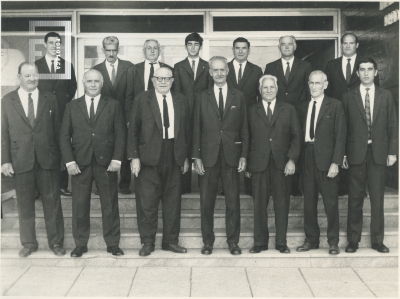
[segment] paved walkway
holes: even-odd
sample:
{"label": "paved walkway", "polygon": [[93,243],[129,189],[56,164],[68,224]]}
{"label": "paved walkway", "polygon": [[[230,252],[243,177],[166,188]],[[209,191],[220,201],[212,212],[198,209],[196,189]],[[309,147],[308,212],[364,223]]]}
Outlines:
{"label": "paved walkway", "polygon": [[1,272],[2,294],[6,296],[52,296],[141,297],[283,297],[398,297],[398,268],[271,268],[249,267],[53,267],[27,266],[23,267],[9,266],[3,266]]}

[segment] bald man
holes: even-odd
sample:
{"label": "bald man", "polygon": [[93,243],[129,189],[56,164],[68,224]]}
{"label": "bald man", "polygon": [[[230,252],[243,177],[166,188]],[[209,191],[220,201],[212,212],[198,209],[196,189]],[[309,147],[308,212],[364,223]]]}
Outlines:
{"label": "bald man", "polygon": [[76,247],[71,253],[71,257],[79,257],[88,250],[87,244],[90,232],[90,210],[91,188],[94,179],[100,196],[102,212],[103,235],[107,246],[107,252],[117,255],[124,255],[123,251],[119,248],[120,234],[120,224],[118,204],[118,184],[117,172],[121,167],[121,162],[124,157],[126,145],[126,125],[120,103],[112,98],[101,95],[101,91],[103,84],[103,78],[100,72],[92,69],[84,74],[83,82],[85,95],[67,104],[62,124],[60,140],[62,157],[69,173],[72,177],[72,186],[73,190],[72,201],[72,230]]}

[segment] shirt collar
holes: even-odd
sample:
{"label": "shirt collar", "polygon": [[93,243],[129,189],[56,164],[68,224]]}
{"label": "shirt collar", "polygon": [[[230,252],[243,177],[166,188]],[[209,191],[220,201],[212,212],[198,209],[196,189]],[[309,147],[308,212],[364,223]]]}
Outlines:
{"label": "shirt collar", "polygon": [[322,101],[324,97],[324,92],[323,94],[316,98],[311,97],[311,102],[314,101],[316,101],[318,105],[319,104],[322,102]]}
{"label": "shirt collar", "polygon": [[[119,61],[118,57],[115,62],[113,64],[115,69],[116,69],[118,65],[118,59]],[[105,61],[106,65],[111,68],[112,68],[111,65],[111,63],[106,60]]]}
{"label": "shirt collar", "polygon": [[[156,89],[155,91],[157,99],[163,99],[163,94],[159,93]],[[171,94],[169,90],[168,93],[164,94],[166,95],[166,98],[170,98],[171,96]]]}
{"label": "shirt collar", "polygon": [[193,59],[189,57],[187,57],[188,61],[189,61],[190,65],[192,65],[192,61],[194,60],[197,66],[199,62],[199,57],[200,59],[199,55],[197,58]]}
{"label": "shirt collar", "polygon": [[[146,64],[150,65],[151,62],[150,61],[146,59],[145,62]],[[154,61],[154,64],[159,64],[158,59],[155,63]]]}
{"label": "shirt collar", "polygon": [[38,98],[38,88],[34,88],[36,89],[31,92],[28,92],[24,90],[24,89],[20,87],[18,90],[18,93],[21,98],[22,94],[24,97],[24,98],[28,98],[28,94],[31,93],[32,95],[32,99],[37,98]]}
{"label": "shirt collar", "polygon": [[350,57],[351,61],[355,61],[357,54],[358,53],[354,54],[353,56],[349,57],[347,57],[343,55],[342,57],[342,61],[347,63],[347,62]]}
{"label": "shirt collar", "polygon": [[[274,107],[274,106],[276,102],[276,97],[275,99],[271,101],[270,107]],[[263,100],[262,101],[263,104],[268,106],[268,102]]]}
{"label": "shirt collar", "polygon": [[283,58],[281,58],[282,64],[287,65],[287,62],[289,62],[291,66],[293,65],[294,57],[294,56],[289,60],[288,61]]}
{"label": "shirt collar", "polygon": [[370,87],[366,87],[362,84],[360,84],[360,90],[361,94],[365,94],[366,92],[366,88],[369,88],[369,94],[373,93],[375,90],[375,86],[373,83]]}
{"label": "shirt collar", "polygon": [[238,67],[240,67],[240,64],[242,64],[242,68],[244,68],[247,62],[247,60],[241,63],[240,63],[235,59],[233,59],[233,64],[237,66]]}
{"label": "shirt collar", "polygon": [[219,88],[222,88],[222,91],[226,91],[227,89],[227,83],[225,83],[225,85],[221,87],[220,87],[215,84],[214,85],[214,91],[219,92]]}
{"label": "shirt collar", "polygon": [[[93,97],[89,96],[90,95],[85,94],[85,101],[89,101],[90,102]],[[101,96],[101,94],[97,95],[95,98],[94,96],[94,101],[99,101],[99,100]]]}

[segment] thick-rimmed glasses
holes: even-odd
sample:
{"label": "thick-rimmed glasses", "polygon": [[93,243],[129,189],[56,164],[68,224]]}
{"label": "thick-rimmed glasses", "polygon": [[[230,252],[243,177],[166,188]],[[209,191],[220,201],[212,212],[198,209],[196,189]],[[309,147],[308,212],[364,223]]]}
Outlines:
{"label": "thick-rimmed glasses", "polygon": [[171,79],[173,79],[173,77],[157,77],[155,76],[152,78],[156,78],[158,82],[162,82],[164,80],[166,82],[170,82]]}

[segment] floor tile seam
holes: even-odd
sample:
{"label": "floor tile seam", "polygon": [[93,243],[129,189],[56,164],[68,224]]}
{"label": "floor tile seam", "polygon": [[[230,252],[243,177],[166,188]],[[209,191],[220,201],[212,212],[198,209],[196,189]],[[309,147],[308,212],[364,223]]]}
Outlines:
{"label": "floor tile seam", "polygon": [[250,281],[248,276],[247,269],[246,267],[244,268],[246,276],[248,283],[250,289],[251,297],[254,297]]}
{"label": "floor tile seam", "polygon": [[75,284],[78,279],[81,275],[83,271],[85,268],[86,267],[82,267],[81,271],[80,272],[77,276],[74,281],[71,285],[70,287],[64,296],[65,297],[67,297],[69,293]]}
{"label": "floor tile seam", "polygon": [[129,295],[131,292],[133,286],[134,280],[138,271],[139,267],[136,267],[136,269],[132,279],[131,285],[129,289],[126,297],[129,297]]}
{"label": "floor tile seam", "polygon": [[305,277],[301,270],[301,268],[298,268],[298,269],[300,273],[303,278],[303,279],[310,291],[313,297],[316,297],[308,282]]}
{"label": "floor tile seam", "polygon": [[370,291],[375,297],[378,297],[372,290],[368,285],[369,284],[365,283],[361,276],[356,272],[358,271],[356,271],[352,268],[351,268],[352,270],[362,282]]}
{"label": "floor tile seam", "polygon": [[20,280],[22,276],[26,274],[28,270],[32,267],[31,263],[27,268],[26,266],[26,270],[22,273],[21,274],[8,289],[4,292],[3,296],[6,296],[6,293]]}

